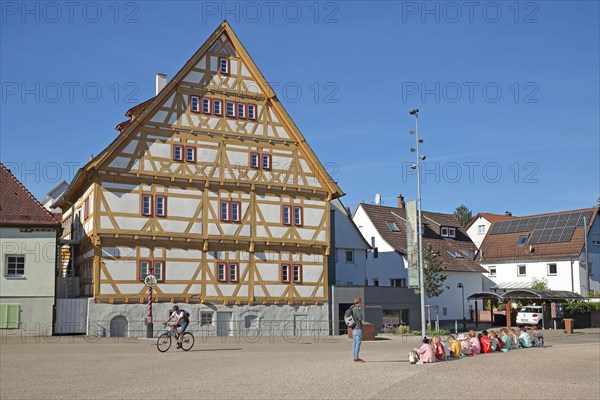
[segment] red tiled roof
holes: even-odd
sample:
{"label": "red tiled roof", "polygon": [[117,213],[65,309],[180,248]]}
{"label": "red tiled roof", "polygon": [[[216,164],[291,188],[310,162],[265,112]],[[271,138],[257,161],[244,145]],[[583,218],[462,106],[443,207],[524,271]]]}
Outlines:
{"label": "red tiled roof", "polygon": [[43,206],[17,179],[1,162],[0,165],[0,225],[49,226],[59,227],[59,221],[55,219],[54,215]]}
{"label": "red tiled roof", "polygon": [[[528,235],[529,238],[534,231],[522,231],[510,233],[494,234],[487,234],[481,244],[480,251],[482,261],[486,263],[505,262],[512,262],[542,260],[555,260],[573,258],[579,257],[584,247],[584,233],[583,226],[579,225],[575,229],[570,241],[566,242],[540,243],[531,244],[527,241],[524,246],[518,246],[518,240],[521,235]],[[579,211],[591,211],[592,213],[587,228],[589,230],[598,214],[598,208],[566,211],[527,216],[512,217],[516,219],[522,219],[534,217],[549,216],[571,213]],[[489,232],[491,232],[494,226],[495,221],[490,227]]]}
{"label": "red tiled roof", "polygon": [[[453,215],[423,211],[423,217],[422,222],[424,226],[423,247],[427,248],[429,244],[440,256],[444,270],[450,271],[473,272],[486,272],[476,261],[470,259],[464,252],[469,251],[474,254],[477,249],[473,243],[460,226],[460,224]],[[406,210],[400,208],[366,204],[360,205],[385,241],[389,244],[399,253],[405,256],[407,251],[406,220]],[[452,238],[440,236],[440,226],[452,227],[456,228],[456,237]],[[392,231],[386,221],[394,222],[400,231]],[[447,251],[453,251],[461,254],[464,258],[455,258]]]}

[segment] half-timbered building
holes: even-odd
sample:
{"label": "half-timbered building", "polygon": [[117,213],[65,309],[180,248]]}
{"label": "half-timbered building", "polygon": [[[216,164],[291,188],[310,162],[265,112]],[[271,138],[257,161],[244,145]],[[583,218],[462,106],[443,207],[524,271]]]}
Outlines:
{"label": "half-timbered building", "polygon": [[173,302],[191,311],[191,327],[222,335],[236,333],[267,334],[306,333],[315,329],[327,333],[328,307],[327,303],[330,201],[344,194],[330,177],[229,25],[225,20],[172,79],[162,87],[157,79],[157,96],[127,111],[128,120],[118,125],[119,135],[110,145],[80,170],[56,205],[63,210],[64,241],[73,244],[74,273],[79,276],[81,294],[89,297],[89,330],[110,328],[110,320],[123,321],[128,336],[144,334],[147,294],[143,281],[148,274],[156,275],[158,282],[153,290],[154,320],[164,321]]}

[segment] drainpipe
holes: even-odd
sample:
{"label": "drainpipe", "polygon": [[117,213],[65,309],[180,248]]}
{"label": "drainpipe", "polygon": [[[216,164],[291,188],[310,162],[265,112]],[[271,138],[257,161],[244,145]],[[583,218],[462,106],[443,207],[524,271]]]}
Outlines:
{"label": "drainpipe", "polygon": [[574,292],[574,276],[573,267],[574,263],[573,259],[570,260],[571,264],[571,278],[572,290],[570,291]]}

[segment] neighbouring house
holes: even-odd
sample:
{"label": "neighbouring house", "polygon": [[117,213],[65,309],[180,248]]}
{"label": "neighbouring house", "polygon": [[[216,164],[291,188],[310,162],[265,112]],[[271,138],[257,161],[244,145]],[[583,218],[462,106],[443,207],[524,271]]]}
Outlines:
{"label": "neighbouring house", "polygon": [[42,205],[49,210],[54,213],[61,213],[61,209],[53,209],[52,206],[56,201],[64,192],[68,188],[68,183],[64,180],[58,184],[49,191],[45,197],[41,202]]}
{"label": "neighbouring house", "polygon": [[[331,229],[330,233],[331,243],[331,251],[329,257],[329,267],[330,299],[332,327],[332,333],[336,334],[345,332],[346,327],[342,320],[345,310],[352,304],[355,297],[366,297],[363,289],[367,272],[366,267],[367,253],[371,249],[352,220],[351,213],[338,198],[331,202]],[[372,315],[366,316],[371,319]]]}
{"label": "neighbouring house", "polygon": [[340,286],[360,286],[365,285],[365,280],[367,275],[366,264],[367,256],[368,252],[371,248],[362,235],[357,227],[353,222],[351,213],[342,203],[338,198],[331,202],[331,249],[330,258],[329,281],[331,285]]}
{"label": "neighbouring house", "polygon": [[0,260],[2,267],[0,281],[0,329],[12,329],[26,331],[31,334],[48,335],[53,334],[53,310],[55,303],[55,286],[57,243],[60,227],[60,223],[17,179],[1,162],[0,164]]}
{"label": "neighbouring house", "polygon": [[[476,247],[453,215],[422,211],[423,237],[423,248],[430,246],[441,259],[444,271],[447,276],[444,293],[425,302],[438,307],[440,321],[452,321],[470,317],[467,310],[463,311],[467,297],[472,293],[482,291],[484,270],[474,259]],[[403,302],[414,305],[415,294],[413,289],[408,288],[406,217],[406,206],[404,198],[400,195],[397,207],[366,204],[360,204],[354,214],[353,220],[373,249],[367,260],[367,278],[369,286],[405,288],[406,292]],[[404,308],[401,313],[405,314],[409,324],[413,326],[420,324],[420,312],[417,301],[417,307]]]}
{"label": "neighbouring house", "polygon": [[598,208],[585,209],[519,217],[493,222],[481,246],[477,257],[487,272],[486,289],[502,292],[507,290],[531,287],[533,279],[546,280],[551,291],[571,291],[587,297],[590,290],[600,292],[600,220],[598,216]]}
{"label": "neighbouring house", "polygon": [[64,240],[73,243],[74,276],[79,277],[81,295],[89,297],[89,330],[137,336],[146,334],[148,289],[143,283],[147,275],[154,275],[158,282],[152,291],[153,319],[164,322],[173,303],[181,303],[191,314],[191,329],[218,335],[246,335],[317,334],[329,332],[328,259],[330,252],[330,203],[344,194],[327,172],[228,23],[224,21],[167,84],[165,75],[158,75],[156,96],[127,111],[129,119],[117,126],[119,134],[113,142],[81,169],[55,205],[63,210]]}
{"label": "neighbouring house", "polygon": [[501,221],[513,218],[512,214],[509,212],[507,212],[503,215],[488,213],[479,213],[474,217],[473,217],[469,223],[465,228],[466,233],[471,239],[474,244],[479,248],[484,239],[487,234],[492,223],[497,221]]}

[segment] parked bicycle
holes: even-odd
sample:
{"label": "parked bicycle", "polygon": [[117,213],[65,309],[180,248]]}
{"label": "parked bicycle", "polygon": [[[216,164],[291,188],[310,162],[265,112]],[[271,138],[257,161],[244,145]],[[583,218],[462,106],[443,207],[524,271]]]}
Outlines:
{"label": "parked bicycle", "polygon": [[[179,344],[179,332],[175,326],[170,324],[166,325],[166,331],[159,336],[157,342],[157,347],[160,352],[164,352],[168,351],[172,344],[173,338]],[[193,335],[189,332],[185,332],[183,335],[183,341],[181,345],[182,350],[189,351],[193,347],[195,340]]]}

